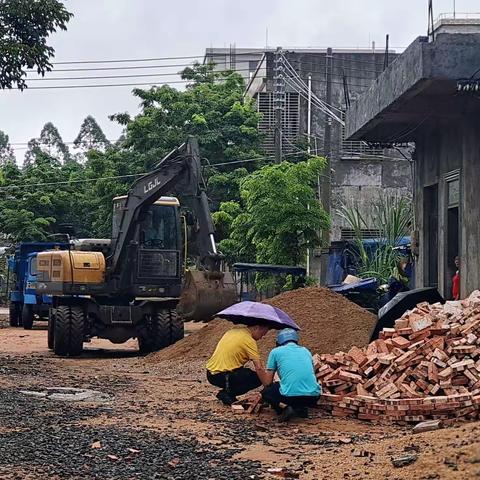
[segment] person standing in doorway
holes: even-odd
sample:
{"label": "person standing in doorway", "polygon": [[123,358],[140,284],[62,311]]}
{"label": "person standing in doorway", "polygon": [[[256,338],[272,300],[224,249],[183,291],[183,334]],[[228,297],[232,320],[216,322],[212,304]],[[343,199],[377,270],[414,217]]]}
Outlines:
{"label": "person standing in doorway", "polygon": [[454,257],[454,261],[456,269],[455,275],[453,276],[452,283],[452,296],[454,300],[459,300],[460,298],[460,260],[459,256]]}

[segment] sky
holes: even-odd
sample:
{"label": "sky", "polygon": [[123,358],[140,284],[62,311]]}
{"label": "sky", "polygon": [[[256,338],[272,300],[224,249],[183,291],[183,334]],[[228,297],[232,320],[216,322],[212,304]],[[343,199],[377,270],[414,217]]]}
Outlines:
{"label": "sky", "polygon": [[[378,49],[385,45],[385,34],[390,34],[390,48],[404,49],[419,35],[426,35],[428,0],[296,0],[176,0],[66,0],[65,5],[74,15],[66,32],[59,32],[51,36],[49,42],[56,50],[54,62],[76,62],[192,56],[199,56],[200,62],[207,47],[263,47],[267,44],[272,47],[330,47],[368,48],[374,40]],[[94,116],[110,140],[115,140],[121,134],[121,127],[108,119],[109,115],[120,112],[138,113],[138,101],[131,93],[133,86],[111,88],[43,89],[0,91],[0,129],[9,135],[19,163],[23,161],[26,143],[33,137],[38,137],[44,124],[50,122],[57,126],[65,142],[72,142],[78,133],[82,120],[88,115]],[[51,78],[179,72],[178,67],[137,70],[59,72],[60,69],[115,66],[184,64],[194,59],[183,59],[135,63],[54,65],[54,71],[44,78]],[[80,84],[162,82],[178,80],[175,76],[114,79],[72,80],[51,81],[30,74],[30,86],[76,85]],[[456,0],[456,12],[480,12],[479,0]],[[453,11],[454,0],[434,0],[434,16]]]}

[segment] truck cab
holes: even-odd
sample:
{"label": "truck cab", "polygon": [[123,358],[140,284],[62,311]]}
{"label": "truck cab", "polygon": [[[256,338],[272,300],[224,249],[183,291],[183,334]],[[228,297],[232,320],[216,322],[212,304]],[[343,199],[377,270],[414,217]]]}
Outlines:
{"label": "truck cab", "polygon": [[9,300],[10,326],[22,326],[26,329],[31,329],[36,318],[47,320],[51,303],[51,296],[42,294],[37,294],[36,288],[37,280],[37,254],[42,251],[50,249],[63,250],[70,248],[67,243],[53,242],[21,242],[15,249],[15,253],[8,260],[8,268],[14,280],[14,284],[8,296]]}

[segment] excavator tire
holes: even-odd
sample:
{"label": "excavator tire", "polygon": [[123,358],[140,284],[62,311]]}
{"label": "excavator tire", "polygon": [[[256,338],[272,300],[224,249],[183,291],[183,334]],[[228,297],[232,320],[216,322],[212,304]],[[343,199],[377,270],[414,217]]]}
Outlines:
{"label": "excavator tire", "polygon": [[77,356],[81,354],[83,350],[84,328],[85,321],[83,309],[77,306],[60,306],[56,308],[54,327],[54,354],[61,356]]}
{"label": "excavator tire", "polygon": [[33,326],[34,318],[33,305],[29,304],[24,304],[22,310],[22,320],[23,328],[26,330],[31,330]]}
{"label": "excavator tire", "polygon": [[47,339],[48,345],[48,349],[53,351],[54,347],[54,337],[55,321],[55,317],[51,311],[50,314],[48,321],[48,341]]}
{"label": "excavator tire", "polygon": [[174,344],[176,342],[184,338],[184,323],[182,318],[177,314],[176,310],[170,310],[170,331],[171,333],[170,344]]}
{"label": "excavator tire", "polygon": [[19,307],[19,303],[11,302],[9,305],[9,323],[11,327],[18,327],[21,319],[21,315]]}
{"label": "excavator tire", "polygon": [[184,324],[182,319],[175,310],[157,310],[153,316],[147,318],[147,326],[138,337],[139,347],[141,353],[147,353],[154,352],[173,344],[184,337]]}
{"label": "excavator tire", "polygon": [[146,315],[146,326],[138,336],[139,349],[141,353],[148,353],[157,351],[170,345],[170,318],[167,310],[157,310],[151,315]]}

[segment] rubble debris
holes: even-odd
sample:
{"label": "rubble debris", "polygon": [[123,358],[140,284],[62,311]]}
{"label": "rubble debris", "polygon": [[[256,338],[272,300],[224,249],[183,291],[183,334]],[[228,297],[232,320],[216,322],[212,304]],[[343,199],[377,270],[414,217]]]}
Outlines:
{"label": "rubble debris", "polygon": [[365,450],[358,449],[354,449],[352,452],[352,455],[356,457],[370,457],[374,454]]}
{"label": "rubble debris", "polygon": [[259,413],[262,407],[262,398],[260,392],[254,392],[232,404],[231,408],[233,413],[237,414],[241,414],[245,413],[250,414],[255,414]]}
{"label": "rubble debris", "polygon": [[23,390],[19,391],[24,395],[37,397],[50,400],[63,401],[72,401],[99,402],[101,403],[111,401],[113,398],[109,395],[99,391],[88,389],[65,387],[46,387],[43,391]]}
{"label": "rubble debris", "polygon": [[245,408],[244,409],[243,405],[237,404],[233,404],[232,406],[231,404],[231,409],[234,414],[242,414],[246,413]]}
{"label": "rubble debris", "polygon": [[270,468],[266,471],[270,474],[277,477],[283,478],[296,479],[300,478],[300,474],[297,472],[292,471],[285,468]]}
{"label": "rubble debris", "polygon": [[436,430],[442,427],[442,423],[441,420],[429,420],[431,421],[426,421],[418,423],[413,429],[413,433],[418,433],[427,432],[429,431]]}
{"label": "rubble debris", "polygon": [[405,455],[400,457],[394,458],[391,459],[391,463],[395,466],[393,467],[399,468],[407,466],[417,461],[418,457],[419,456],[415,454],[411,454],[409,455]]}
{"label": "rubble debris", "polygon": [[473,420],[478,418],[480,407],[480,291],[476,291],[463,301],[448,302],[444,305],[423,303],[396,320],[395,327],[383,329],[379,338],[364,348],[353,347],[349,351],[315,356],[316,375],[323,388],[320,405],[335,416],[344,417],[355,417],[365,420],[384,420],[405,423],[439,420],[445,425],[460,419]]}

